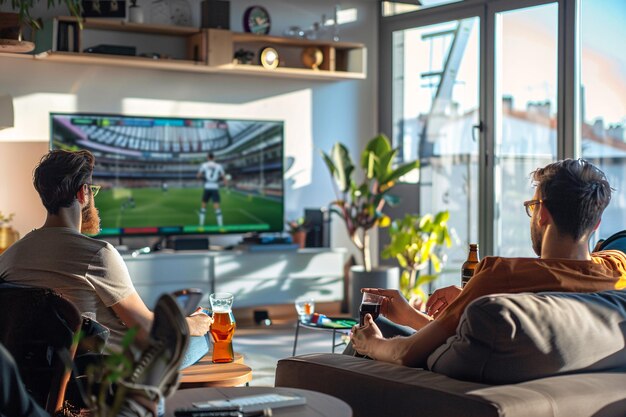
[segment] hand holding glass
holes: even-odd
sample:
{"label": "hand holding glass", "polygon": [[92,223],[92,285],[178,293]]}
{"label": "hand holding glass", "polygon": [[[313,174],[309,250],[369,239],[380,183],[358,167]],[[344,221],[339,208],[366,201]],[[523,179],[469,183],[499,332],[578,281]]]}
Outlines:
{"label": "hand holding glass", "polygon": [[362,302],[360,306],[360,326],[364,326],[364,318],[366,314],[370,314],[374,320],[379,316],[381,308],[382,300],[385,298],[382,296],[370,293],[364,292],[362,298]]}
{"label": "hand holding glass", "polygon": [[213,293],[209,298],[213,313],[214,322],[211,326],[210,332],[214,340],[213,363],[224,363],[233,362],[234,358],[234,353],[232,344],[232,340],[236,327],[236,323],[232,313],[233,295],[229,293]]}

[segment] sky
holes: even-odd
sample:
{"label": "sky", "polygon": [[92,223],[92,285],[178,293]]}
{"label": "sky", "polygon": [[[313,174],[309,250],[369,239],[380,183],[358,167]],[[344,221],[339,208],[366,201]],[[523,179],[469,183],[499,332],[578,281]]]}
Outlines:
{"label": "sky", "polygon": [[[499,14],[500,19],[499,56],[501,94],[514,96],[514,107],[523,110],[529,101],[551,101],[553,114],[556,110],[557,67],[558,5],[554,3]],[[585,121],[592,123],[597,118],[602,117],[606,125],[614,123],[626,123],[626,21],[626,0],[583,0],[581,18],[582,29],[581,36],[582,61],[581,80],[585,90]],[[450,25],[443,24],[406,31],[405,46],[405,66],[406,76],[436,69],[431,62],[441,61],[447,48],[440,40],[432,42],[422,40],[421,35],[440,29],[446,29]],[[460,67],[454,97],[461,105],[461,110],[465,111],[476,106],[478,87],[478,24],[475,24]],[[405,118],[428,112],[430,101],[415,97],[428,92],[423,89],[419,92],[419,86],[425,84],[423,79],[416,78],[412,80],[405,78],[405,91],[410,91],[411,95],[405,94]]]}

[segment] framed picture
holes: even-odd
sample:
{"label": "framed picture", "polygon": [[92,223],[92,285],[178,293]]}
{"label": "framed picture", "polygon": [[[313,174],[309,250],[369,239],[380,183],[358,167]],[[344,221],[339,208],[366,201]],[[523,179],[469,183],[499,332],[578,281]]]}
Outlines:
{"label": "framed picture", "polygon": [[114,18],[126,18],[126,0],[82,0],[83,13],[82,16],[95,18],[99,17]]}
{"label": "framed picture", "polygon": [[260,6],[252,6],[247,8],[244,14],[243,22],[244,30],[247,32],[258,34],[267,34],[270,32],[271,22],[270,17],[268,11],[264,7]]}

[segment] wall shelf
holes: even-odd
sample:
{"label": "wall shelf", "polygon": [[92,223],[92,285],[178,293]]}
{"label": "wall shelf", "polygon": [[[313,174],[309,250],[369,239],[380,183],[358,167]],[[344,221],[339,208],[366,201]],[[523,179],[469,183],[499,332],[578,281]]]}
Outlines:
{"label": "wall shelf", "polygon": [[[44,28],[37,36],[37,49],[35,55],[9,54],[0,54],[0,57],[19,59],[29,58],[41,62],[55,62],[82,65],[105,65],[160,70],[201,73],[228,74],[244,76],[315,80],[358,80],[366,78],[365,68],[366,50],[362,43],[321,41],[232,32],[225,30],[130,23],[119,21],[84,19],[83,30],[78,30],[77,21],[71,17],[57,17],[45,22]],[[84,53],[86,33],[90,31],[105,32],[120,32],[145,36],[157,35],[179,39],[183,46],[178,49],[178,57],[153,59],[148,57]],[[234,63],[233,56],[236,50],[243,49],[256,53],[266,45],[275,48],[281,57],[279,68],[267,69],[256,63],[246,64]],[[303,50],[309,47],[319,48],[323,55],[323,62],[318,69],[305,68],[300,57]],[[124,38],[127,43],[132,41],[129,36]],[[160,42],[155,39],[154,45],[159,46]]]}

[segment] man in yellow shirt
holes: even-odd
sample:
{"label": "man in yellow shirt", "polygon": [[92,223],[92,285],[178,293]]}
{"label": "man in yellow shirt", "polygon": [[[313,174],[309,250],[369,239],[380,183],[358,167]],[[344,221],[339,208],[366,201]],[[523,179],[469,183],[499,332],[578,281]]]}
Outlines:
{"label": "man in yellow shirt", "polygon": [[552,291],[591,292],[626,288],[626,255],[619,251],[604,251],[590,254],[588,247],[591,235],[597,229],[603,212],[611,198],[611,188],[603,172],[587,161],[567,159],[536,170],[531,174],[537,190],[532,200],[523,203],[530,220],[532,246],[539,258],[518,258],[486,257],[478,266],[472,279],[462,291],[448,288],[434,294],[428,310],[432,316],[413,309],[398,291],[368,288],[362,290],[387,296],[381,312],[391,321],[418,330],[413,335],[406,337],[385,338],[370,316],[366,317],[364,326],[354,328],[351,339],[354,350],[375,359],[411,366],[422,366],[432,352],[454,334],[463,311],[475,299],[488,294]]}

